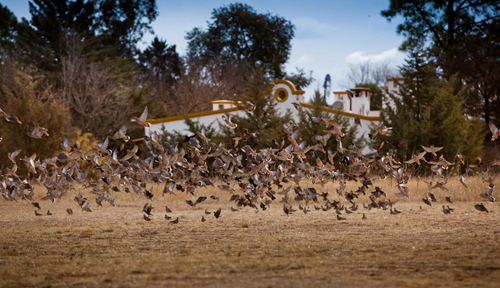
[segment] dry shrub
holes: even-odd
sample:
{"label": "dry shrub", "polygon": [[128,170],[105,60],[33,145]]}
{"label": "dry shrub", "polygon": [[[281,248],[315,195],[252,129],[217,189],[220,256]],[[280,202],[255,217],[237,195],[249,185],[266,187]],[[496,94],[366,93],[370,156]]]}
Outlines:
{"label": "dry shrub", "polygon": [[500,145],[496,145],[488,143],[487,145],[484,145],[482,150],[483,160],[488,161],[490,161],[498,159],[500,156]]}
{"label": "dry shrub", "polygon": [[196,61],[187,62],[187,72],[176,83],[174,90],[167,103],[176,103],[176,105],[167,106],[169,115],[180,115],[184,113],[191,113],[212,110],[211,100],[234,100],[240,93],[243,88],[244,80],[244,72],[247,67],[243,64],[229,64],[222,66],[217,64],[205,65]]}
{"label": "dry shrub", "polygon": [[75,135],[71,142],[72,145],[77,145],[81,151],[89,151],[94,147],[98,146],[98,142],[95,138],[91,132],[84,133],[79,129],[77,127]]}
{"label": "dry shrub", "polygon": [[136,87],[129,74],[131,69],[126,62],[114,61],[103,63],[93,63],[83,52],[83,46],[78,41],[68,42],[68,55],[62,59],[62,70],[60,74],[62,100],[69,104],[72,125],[81,129],[84,133],[90,132],[97,138],[101,140],[115,132],[132,117],[134,95]]}
{"label": "dry shrub", "polygon": [[[84,133],[79,129],[77,128],[74,136],[71,140],[71,147],[79,147],[79,149],[85,153],[89,151],[94,147],[98,147],[98,142],[95,138],[92,133],[86,132],[88,133]],[[98,170],[93,169],[92,165],[91,165],[86,161],[80,161],[80,169],[88,174],[88,177],[93,178],[100,176],[100,173],[98,173]]]}
{"label": "dry shrub", "polygon": [[[3,119],[0,119],[0,137],[4,137],[0,147],[0,168],[4,168],[12,165],[7,156],[8,152],[16,148],[23,149],[18,159],[22,159],[25,156],[30,156],[35,152],[40,159],[55,156],[55,152],[60,149],[59,145],[70,133],[70,117],[67,104],[56,101],[55,95],[50,88],[43,88],[43,78],[33,78],[24,70],[17,67],[13,64],[4,64],[1,68],[0,107],[7,113],[14,113],[23,124],[9,123]],[[40,139],[34,139],[27,136],[30,120],[38,125],[47,129],[50,137],[44,136]],[[23,169],[23,167],[18,160],[18,166]]]}
{"label": "dry shrub", "polygon": [[88,65],[83,62],[69,63],[65,60],[63,64],[64,99],[69,102],[72,115],[72,124],[86,132],[92,131],[95,136],[99,138],[104,138],[108,135],[112,134],[131,118],[131,108],[129,104],[131,95],[131,88],[118,84],[118,80],[109,68],[95,64]]}

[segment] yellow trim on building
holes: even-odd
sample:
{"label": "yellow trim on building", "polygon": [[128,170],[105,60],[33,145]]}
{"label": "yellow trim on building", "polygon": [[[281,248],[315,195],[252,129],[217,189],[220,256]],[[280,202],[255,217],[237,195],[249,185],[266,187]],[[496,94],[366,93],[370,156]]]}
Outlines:
{"label": "yellow trim on building", "polygon": [[382,86],[381,89],[387,90],[390,88],[387,86]]}
{"label": "yellow trim on building", "polygon": [[[326,112],[339,114],[350,117],[358,117],[361,119],[369,121],[381,121],[381,117],[377,116],[368,116],[356,114],[338,110],[332,108],[326,107],[322,106],[324,107],[321,107],[321,110]],[[314,105],[306,103],[300,103],[301,106],[306,108],[313,109]]]}
{"label": "yellow trim on building", "polygon": [[[187,117],[191,119],[206,116],[229,113],[244,110],[242,102],[237,102],[229,100],[215,100],[210,102],[213,104],[227,104],[236,105],[240,104],[240,107],[237,107],[212,111],[207,111],[188,114]],[[333,109],[328,107],[321,107],[321,110],[326,112],[339,114],[350,117],[358,117],[361,119],[369,121],[381,121],[381,118],[376,116],[366,116],[347,112]],[[284,84],[289,87],[293,95],[303,95],[306,91],[297,90],[294,84],[287,80],[276,80],[269,87],[267,92],[271,92],[275,85]],[[179,115],[175,116],[157,119],[150,119],[145,121],[151,124],[157,124],[176,121],[183,120],[185,115]],[[282,102],[286,101],[289,95],[287,90],[283,88],[280,88],[275,90],[274,96],[277,101]],[[315,107],[313,105],[306,103],[300,103],[300,106],[311,109]],[[285,91],[286,95],[285,99],[280,100],[278,96],[280,91]],[[346,95],[347,91],[332,92],[337,95]],[[404,78],[395,78],[398,79],[404,80]],[[388,78],[387,80],[391,79],[394,78]],[[383,88],[388,86],[384,86]]]}
{"label": "yellow trim on building", "polygon": [[[350,117],[358,117],[361,119],[369,121],[381,121],[381,118],[376,116],[368,116],[351,113],[343,111],[337,110],[327,107],[321,107],[321,110],[326,112],[339,114]],[[224,114],[230,112],[234,112],[244,110],[244,108],[234,107],[235,108],[224,109],[213,111],[207,111],[195,113],[188,114],[187,117],[191,119],[200,117],[220,114]],[[153,124],[157,124],[170,122],[182,120],[184,119],[184,115],[175,116],[157,119],[151,119],[147,120],[148,123]],[[311,109],[315,106],[307,103],[300,103],[300,106]]]}
{"label": "yellow trim on building", "polygon": [[295,85],[291,82],[287,80],[277,80],[273,81],[273,82],[274,85],[272,85],[271,84],[268,90],[271,91],[274,87],[275,84],[276,85],[280,84],[284,84],[287,85],[290,89],[292,93],[292,95],[302,95],[306,92],[305,91],[299,90],[296,89]]}
{"label": "yellow trim on building", "polygon": [[[186,116],[191,119],[196,118],[198,118],[204,116],[208,116],[212,115],[223,114],[230,112],[241,111],[239,110],[244,110],[244,108],[235,107],[233,108],[223,109],[212,111],[207,111],[189,114]],[[145,121],[149,123],[152,124],[157,124],[175,121],[182,120],[184,119],[184,115],[177,115],[179,116],[175,116],[157,119],[150,119]]]}
{"label": "yellow trim on building", "polygon": [[236,102],[231,100],[215,100],[210,102],[214,105],[215,104],[227,104],[236,105]]}
{"label": "yellow trim on building", "polygon": [[[283,88],[279,88],[275,90],[274,95],[275,100],[279,102],[285,102],[288,98],[288,93],[287,89]],[[285,93],[285,96],[282,100],[279,95],[282,91],[283,92]]]}

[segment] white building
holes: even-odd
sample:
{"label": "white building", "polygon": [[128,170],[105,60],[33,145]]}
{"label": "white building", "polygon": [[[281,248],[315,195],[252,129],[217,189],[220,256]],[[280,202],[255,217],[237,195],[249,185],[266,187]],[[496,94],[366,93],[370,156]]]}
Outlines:
{"label": "white building", "polygon": [[395,105],[388,95],[391,94],[398,96],[399,94],[399,89],[401,84],[406,79],[402,78],[387,78],[387,86],[383,86],[381,87],[384,92],[384,98],[382,102],[383,107],[386,107],[386,105],[390,105],[393,109],[395,109]]}
{"label": "white building", "polygon": [[371,94],[369,88],[356,87],[348,91],[338,92],[333,92],[334,96],[334,107],[347,112],[360,115],[378,117],[381,111],[370,111],[370,100]]}
{"label": "white building", "polygon": [[[380,119],[380,111],[370,111],[370,96],[369,89],[365,88],[356,88],[351,90],[355,96],[351,98],[348,97],[347,92],[334,92],[335,102],[342,102],[343,110],[327,107],[322,107],[322,110],[329,113],[336,113],[351,117],[353,123],[355,117],[359,117],[363,126],[358,128],[358,137],[366,137],[370,131],[369,126],[369,122],[376,122],[377,126]],[[291,81],[283,80],[275,80],[269,89],[270,95],[276,102],[276,108],[279,113],[283,114],[290,110],[294,119],[298,122],[298,111],[294,106],[294,102],[298,104],[304,109],[312,109],[313,105],[304,102],[303,95],[305,92],[297,89]],[[217,128],[224,123],[222,116],[226,114],[243,116],[245,112],[243,108],[238,107],[234,101],[226,100],[217,100],[212,102],[212,111],[200,112],[186,115],[191,119],[207,126],[212,124],[212,127]],[[149,119],[150,127],[145,129],[145,134],[148,135],[155,131],[159,133],[163,131],[171,132],[176,131],[188,135],[192,135],[184,120],[184,115],[176,116],[159,119]],[[370,153],[369,148],[365,148],[364,153]]]}

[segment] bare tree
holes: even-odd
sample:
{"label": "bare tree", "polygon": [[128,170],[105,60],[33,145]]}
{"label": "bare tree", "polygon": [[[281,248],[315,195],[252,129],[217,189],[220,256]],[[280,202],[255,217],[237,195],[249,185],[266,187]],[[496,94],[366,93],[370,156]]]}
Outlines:
{"label": "bare tree", "polygon": [[72,120],[72,125],[80,128],[84,133],[89,132],[99,139],[111,134],[130,119],[131,115],[130,96],[133,87],[125,85],[118,80],[110,68],[94,63],[88,63],[82,53],[82,46],[76,41],[70,44],[71,49],[68,49],[68,55],[62,59],[62,70],[61,74],[62,88],[61,97],[69,104]]}
{"label": "bare tree", "polygon": [[211,100],[234,100],[243,88],[246,65],[241,63],[226,64],[223,66],[216,64],[203,65],[197,61],[189,61],[186,66],[186,72],[177,82],[174,88],[174,91],[167,104],[168,114],[175,115],[211,110]]}
{"label": "bare tree", "polygon": [[354,64],[349,64],[349,70],[347,74],[347,78],[344,84],[345,88],[351,88],[357,85],[362,83],[367,84],[374,84],[378,86],[386,84],[386,78],[395,76],[398,74],[396,69],[395,69],[390,66],[390,62],[386,61],[382,62],[374,62],[367,61],[365,62],[361,62]]}

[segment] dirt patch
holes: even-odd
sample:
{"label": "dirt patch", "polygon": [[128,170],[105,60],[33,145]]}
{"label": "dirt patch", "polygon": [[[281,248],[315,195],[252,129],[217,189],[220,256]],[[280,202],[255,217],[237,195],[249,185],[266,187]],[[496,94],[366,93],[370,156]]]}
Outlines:
{"label": "dirt patch", "polygon": [[[81,211],[70,196],[54,203],[40,202],[43,213],[48,208],[54,215],[34,216],[33,207],[27,200],[16,203],[0,201],[0,287],[183,287],[192,286],[215,287],[280,287],[303,286],[330,287],[334,286],[361,287],[420,287],[424,286],[443,287],[498,287],[500,282],[500,209],[496,203],[486,204],[491,213],[481,213],[474,209],[474,196],[468,196],[463,192],[456,192],[457,201],[464,200],[453,205],[455,209],[449,216],[443,213],[440,203],[430,207],[422,203],[417,196],[426,194],[414,188],[414,198],[397,202],[397,208],[403,213],[393,216],[389,210],[363,208],[344,216],[348,220],[338,221],[334,210],[325,211],[312,209],[306,214],[299,210],[287,217],[278,203],[272,204],[271,208],[257,213],[251,208],[241,208],[236,212],[231,211],[225,195],[215,191],[207,191],[203,194],[219,193],[220,201],[207,201],[194,209],[184,203],[185,196],[179,195],[154,199],[152,221],[144,221],[141,210],[147,200],[136,195],[122,194],[117,196],[117,207],[95,207],[91,213]],[[165,220],[165,205],[172,209],[171,220]],[[218,220],[212,215],[220,206],[223,210]],[[65,208],[73,208],[74,215],[66,215]],[[169,222],[179,216],[178,225]],[[386,184],[383,189],[393,189],[391,185]],[[435,191],[439,199],[445,196]],[[362,219],[363,212],[368,219]]]}

